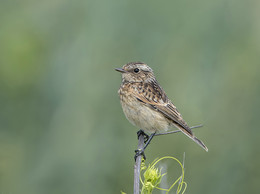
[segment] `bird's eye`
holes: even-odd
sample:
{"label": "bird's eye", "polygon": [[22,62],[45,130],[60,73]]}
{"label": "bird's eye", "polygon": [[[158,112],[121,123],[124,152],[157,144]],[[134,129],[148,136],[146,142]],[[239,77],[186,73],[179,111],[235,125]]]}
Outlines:
{"label": "bird's eye", "polygon": [[136,67],[134,70],[135,73],[138,73],[139,71],[138,67],[137,69]]}

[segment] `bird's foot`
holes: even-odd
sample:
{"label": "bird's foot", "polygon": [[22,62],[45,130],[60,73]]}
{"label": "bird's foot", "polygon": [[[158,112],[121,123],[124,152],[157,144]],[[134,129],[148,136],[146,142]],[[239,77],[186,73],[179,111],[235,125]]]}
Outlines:
{"label": "bird's foot", "polygon": [[144,142],[145,144],[148,140],[149,139],[149,135],[147,135],[144,131],[140,129],[137,133],[138,140],[141,134],[142,135],[144,136]]}
{"label": "bird's foot", "polygon": [[146,157],[144,153],[144,149],[137,149],[139,150],[135,150],[135,154],[136,153],[134,157],[135,161],[136,161],[137,157],[142,155],[144,160],[146,160]]}

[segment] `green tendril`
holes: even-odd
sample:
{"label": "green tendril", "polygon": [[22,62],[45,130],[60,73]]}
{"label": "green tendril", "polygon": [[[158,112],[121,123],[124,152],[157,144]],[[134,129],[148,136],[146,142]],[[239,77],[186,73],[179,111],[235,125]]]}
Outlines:
{"label": "green tendril", "polygon": [[[141,166],[141,171],[145,171],[143,174],[144,179],[143,181],[141,176],[140,179],[140,180],[143,186],[142,189],[141,193],[144,194],[151,194],[152,192],[155,188],[159,190],[166,191],[166,194],[170,192],[174,186],[178,183],[177,192],[177,194],[184,194],[185,191],[187,187],[187,183],[185,182],[184,181],[184,168],[180,161],[174,157],[168,156],[166,156],[158,159],[156,159],[150,164],[146,168],[144,160],[142,161]],[[160,184],[162,177],[167,173],[163,174],[161,172],[161,168],[160,170],[154,166],[157,165],[155,164],[165,159],[171,159],[177,162],[180,166],[182,170],[182,173],[180,177],[171,185],[169,189],[167,189],[156,187]]]}

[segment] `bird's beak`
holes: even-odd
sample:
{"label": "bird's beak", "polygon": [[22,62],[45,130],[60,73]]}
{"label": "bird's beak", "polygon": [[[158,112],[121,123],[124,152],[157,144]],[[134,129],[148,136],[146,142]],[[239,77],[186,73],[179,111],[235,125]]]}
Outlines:
{"label": "bird's beak", "polygon": [[124,69],[120,68],[116,68],[115,70],[121,73],[126,73],[126,71]]}

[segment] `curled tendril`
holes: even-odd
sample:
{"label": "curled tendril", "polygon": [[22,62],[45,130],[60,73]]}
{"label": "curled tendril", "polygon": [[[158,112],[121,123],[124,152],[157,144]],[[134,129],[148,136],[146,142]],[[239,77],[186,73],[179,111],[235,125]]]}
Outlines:
{"label": "curled tendril", "polygon": [[[158,159],[156,159],[150,164],[146,168],[144,161],[142,161],[141,166],[141,171],[145,170],[144,174],[143,172],[144,182],[140,176],[140,180],[143,186],[142,189],[142,194],[151,194],[152,192],[155,188],[159,190],[166,191],[166,193],[169,193],[176,184],[179,183],[177,189],[177,194],[183,194],[185,191],[187,187],[187,183],[185,182],[184,181],[184,168],[180,161],[174,157],[168,156],[163,157]],[[161,172],[161,168],[160,170],[154,166],[157,165],[155,164],[165,159],[171,159],[177,162],[180,166],[182,170],[182,173],[180,177],[167,189],[156,187],[160,184],[162,177],[167,173],[163,174]]]}

